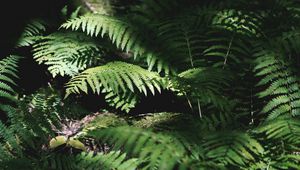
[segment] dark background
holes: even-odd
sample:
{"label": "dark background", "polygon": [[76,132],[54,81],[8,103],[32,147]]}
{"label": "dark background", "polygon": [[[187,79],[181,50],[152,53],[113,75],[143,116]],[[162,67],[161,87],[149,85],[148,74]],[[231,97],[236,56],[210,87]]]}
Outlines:
{"label": "dark background", "polygon": [[9,0],[7,1],[2,1],[0,9],[0,20],[1,24],[0,29],[1,27],[0,34],[0,57],[3,58],[10,54],[18,38],[22,32],[27,21],[34,18],[54,18],[59,17],[60,12],[61,8],[69,2],[68,0]]}
{"label": "dark background", "polygon": [[[65,5],[71,6],[74,1],[68,0],[9,0],[1,5],[0,14],[1,27],[0,34],[0,59],[7,57],[8,55],[16,53],[15,45],[23,30],[27,22],[33,19],[39,18],[45,20],[60,20],[61,14],[61,10]],[[64,88],[63,85],[68,79],[59,77],[54,80],[48,72],[45,66],[37,64],[32,58],[31,49],[25,49],[18,50],[16,54],[22,54],[23,59],[19,63],[19,78],[17,81],[19,93],[28,95],[43,87],[47,87],[49,83],[58,87],[55,87],[63,92]],[[180,103],[174,104],[174,94],[165,91],[160,95],[144,98],[132,111],[132,113],[154,112],[163,111],[179,111],[188,109],[185,104]],[[102,96],[92,95],[84,95],[78,98],[86,107],[94,111],[95,111],[103,107],[108,107]],[[122,3],[133,3],[129,0]]]}

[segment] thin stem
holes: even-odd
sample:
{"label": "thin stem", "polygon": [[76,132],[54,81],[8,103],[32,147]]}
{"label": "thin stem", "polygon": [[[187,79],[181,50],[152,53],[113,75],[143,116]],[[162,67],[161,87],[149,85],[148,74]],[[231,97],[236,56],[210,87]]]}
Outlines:
{"label": "thin stem", "polygon": [[253,90],[251,87],[251,96],[250,103],[251,101],[250,107],[251,107],[250,111],[251,115],[251,120],[250,124],[254,124],[254,117],[253,104]]}
{"label": "thin stem", "polygon": [[198,109],[199,114],[200,118],[201,120],[202,118],[202,114],[201,107],[199,99],[197,99]]}
{"label": "thin stem", "polygon": [[190,59],[191,66],[194,67],[193,58],[191,49],[190,45],[190,41],[188,35],[186,34],[188,34],[186,30],[184,29],[182,25],[181,25],[180,29],[183,31],[184,37],[185,38],[188,50],[188,54]]}
{"label": "thin stem", "polygon": [[191,102],[185,93],[185,96],[188,102],[189,106],[193,112],[193,108]]}
{"label": "thin stem", "polygon": [[227,63],[228,58],[231,48],[234,37],[235,34],[234,34],[231,39],[226,53],[225,58],[223,65],[223,70],[225,67],[225,66]]}

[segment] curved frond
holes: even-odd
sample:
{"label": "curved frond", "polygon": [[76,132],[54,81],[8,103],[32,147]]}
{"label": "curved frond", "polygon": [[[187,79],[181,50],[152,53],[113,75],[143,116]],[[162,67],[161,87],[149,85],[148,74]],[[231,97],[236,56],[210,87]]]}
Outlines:
{"label": "curved frond", "polygon": [[282,115],[287,115],[294,116],[299,114],[300,110],[300,96],[299,81],[298,79],[290,68],[290,65],[285,61],[278,57],[273,53],[267,53],[269,52],[262,53],[258,54],[257,52],[258,57],[256,61],[257,65],[254,69],[257,77],[262,77],[257,86],[263,86],[268,88],[262,91],[257,94],[260,98],[269,98],[269,100],[263,108],[261,112],[268,114],[268,119],[274,119]]}
{"label": "curved frond", "polygon": [[204,149],[205,156],[209,159],[213,159],[217,162],[224,165],[229,164],[239,166],[245,166],[249,162],[254,162],[256,157],[256,156],[260,155],[264,153],[264,149],[259,142],[247,134],[240,132],[226,132],[215,133],[204,137],[205,142],[201,145]]}
{"label": "curved frond", "polygon": [[17,64],[20,57],[16,56],[11,56],[0,60],[0,99],[2,98],[7,99],[13,101],[15,101],[14,95],[15,93],[15,89],[14,91],[13,86],[16,86],[15,80],[13,79],[18,78],[18,77],[16,73],[17,71]]}
{"label": "curved frond", "polygon": [[119,61],[115,62],[111,62],[104,65],[88,69],[76,76],[71,79],[66,85],[66,94],[67,96],[72,93],[79,93],[82,91],[88,94],[88,87],[90,87],[93,93],[99,94],[101,91],[101,89],[105,89],[107,91],[112,91],[116,94],[129,91],[134,92],[139,92],[147,95],[149,89],[154,96],[155,91],[161,91],[162,83],[160,76],[156,73],[148,71],[136,65],[131,64]]}
{"label": "curved frond", "polygon": [[278,118],[278,119],[266,122],[260,127],[257,130],[258,133],[262,133],[265,134],[267,139],[269,140],[280,141],[284,141],[286,145],[292,145],[296,146],[299,145],[300,137],[300,121],[296,118]]}
{"label": "curved frond", "polygon": [[199,103],[206,104],[211,103],[217,107],[222,110],[228,110],[230,107],[227,99],[223,96],[222,91],[224,88],[229,86],[229,82],[232,78],[228,76],[228,72],[224,70],[215,68],[193,68],[195,69],[190,69],[183,72],[178,75],[178,77],[171,78],[169,87],[173,91],[177,93],[177,95],[186,97],[191,100],[193,105],[199,105]]}
{"label": "curved frond", "polygon": [[124,149],[129,155],[138,156],[140,160],[144,162],[144,169],[151,169],[155,168],[162,169],[172,169],[179,163],[181,158],[183,158],[185,151],[182,145],[177,141],[167,136],[160,135],[155,133],[132,127],[123,126],[123,127],[110,128],[98,131],[90,132],[89,136],[91,136],[103,142],[108,142],[109,144],[113,144],[114,149]]}
{"label": "curved frond", "polygon": [[72,76],[76,75],[80,71],[85,69],[95,63],[101,56],[100,46],[94,41],[90,38],[82,34],[76,33],[56,33],[46,36],[40,37],[38,42],[33,46],[34,58],[40,65],[42,63],[48,66],[48,69],[54,78],[58,75],[64,76],[65,75]]}
{"label": "curved frond", "polygon": [[16,47],[25,47],[33,45],[36,41],[40,38],[41,34],[45,32],[46,28],[43,22],[42,21],[34,20],[30,22],[29,22],[24,29],[23,33],[19,39],[17,43]]}
{"label": "curved frond", "polygon": [[140,56],[144,57],[147,61],[150,71],[156,64],[159,73],[163,68],[167,74],[170,70],[169,68],[170,66],[166,64],[162,58],[159,58],[160,54],[151,46],[156,43],[151,35],[150,30],[146,35],[144,30],[130,23],[126,18],[122,20],[121,18],[113,17],[104,15],[94,14],[87,14],[85,15],[68,21],[61,26],[66,29],[70,28],[73,30],[81,30],[91,36],[97,36],[100,34],[103,38],[106,34],[115,45],[119,48],[124,51],[133,53],[134,57]]}
{"label": "curved frond", "polygon": [[66,97],[73,93],[77,94],[81,91],[88,93],[89,87],[93,92],[98,94],[102,93],[106,93],[105,98],[110,105],[125,111],[127,112],[136,105],[138,99],[137,95],[140,93],[147,95],[149,90],[153,95],[158,91],[159,93],[164,86],[164,84],[161,77],[157,73],[151,72],[140,67],[136,65],[118,61],[114,62],[111,62],[104,65],[88,69],[76,76],[71,79],[66,85]]}
{"label": "curved frond", "polygon": [[105,154],[101,153],[96,154],[89,152],[91,153],[82,153],[76,157],[76,161],[79,169],[107,169],[126,170],[135,170],[137,167],[139,163],[138,159],[128,159],[126,158],[126,154],[123,154],[119,151],[112,151],[110,152]]}
{"label": "curved frond", "polygon": [[[106,91],[105,99],[107,103],[111,106],[117,108],[115,109],[119,109],[128,113],[131,109],[135,107],[139,100],[139,99],[138,95],[134,94],[134,93],[129,91],[122,94],[117,94],[112,91],[108,91],[107,93]],[[103,92],[105,91],[104,89]]]}

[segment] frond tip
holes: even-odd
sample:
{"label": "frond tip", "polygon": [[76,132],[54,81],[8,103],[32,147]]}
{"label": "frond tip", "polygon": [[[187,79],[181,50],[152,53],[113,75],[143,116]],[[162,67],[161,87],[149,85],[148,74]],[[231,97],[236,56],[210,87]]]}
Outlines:
{"label": "frond tip", "polygon": [[0,60],[0,98],[6,98],[4,99],[14,100],[13,94],[15,93],[14,89],[12,88],[13,84],[15,86],[16,84],[13,79],[18,77],[16,73],[17,71],[17,63],[20,57],[16,56],[10,56],[2,60]]}
{"label": "frond tip", "polygon": [[95,43],[91,38],[83,34],[77,33],[56,33],[46,36],[40,37],[38,42],[33,46],[34,50],[34,58],[39,64],[43,63],[48,66],[48,69],[54,78],[58,75],[64,76],[65,75],[73,76],[79,73],[79,71],[86,69],[89,66],[96,62],[97,58],[101,53],[100,50],[100,46]]}

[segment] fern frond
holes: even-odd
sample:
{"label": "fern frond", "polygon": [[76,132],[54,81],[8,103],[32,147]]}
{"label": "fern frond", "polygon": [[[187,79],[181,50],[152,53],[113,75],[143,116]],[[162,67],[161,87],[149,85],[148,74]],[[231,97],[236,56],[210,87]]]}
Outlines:
{"label": "fern frond", "polygon": [[227,102],[225,97],[223,97],[222,93],[222,89],[228,86],[231,78],[227,73],[227,71],[221,69],[213,68],[193,68],[195,69],[190,69],[183,72],[178,75],[178,77],[171,78],[169,87],[172,91],[176,92],[179,96],[183,96],[188,98],[195,105],[200,102],[204,104],[208,104],[211,103],[217,107],[222,110],[228,110],[229,106],[228,102]]}
{"label": "fern frond", "polygon": [[182,17],[182,18],[174,18],[159,23],[157,33],[158,31],[158,37],[160,41],[162,41],[164,46],[161,48],[173,57],[168,58],[169,62],[176,64],[178,67],[182,65],[182,69],[186,67],[187,64],[191,66],[187,68],[195,67],[197,63],[196,61],[200,59],[204,46],[202,43],[204,38],[202,34],[200,26],[195,26],[193,21],[198,19],[193,17],[194,20],[188,19]]}
{"label": "fern frond", "polygon": [[254,69],[257,77],[262,77],[257,86],[261,86],[268,87],[263,91],[259,92],[257,95],[261,98],[269,98],[269,100],[263,108],[262,113],[269,114],[268,119],[274,119],[282,115],[287,114],[291,116],[299,115],[300,101],[299,88],[298,79],[290,68],[291,65],[287,62],[278,57],[274,53],[268,52],[264,52],[266,53],[261,52],[256,54],[258,57],[256,61],[257,65]]}
{"label": "fern frond", "polygon": [[105,98],[106,102],[111,106],[116,108],[117,109],[121,109],[119,110],[124,111],[128,113],[132,108],[134,108],[139,101],[139,96],[133,93],[134,92],[129,92],[129,91],[122,94],[117,94],[112,91],[110,91],[106,92],[105,88],[102,92],[106,93]]}
{"label": "fern frond", "polygon": [[76,161],[79,169],[107,169],[126,170],[135,170],[137,167],[139,163],[138,159],[128,159],[126,158],[126,154],[123,154],[119,151],[112,151],[110,152],[105,154],[101,153],[95,154],[91,152],[89,153],[81,153],[80,155],[76,156]]}
{"label": "fern frond", "polygon": [[65,75],[72,76],[76,75],[80,71],[85,69],[89,66],[93,65],[99,58],[101,54],[100,49],[101,47],[94,41],[90,38],[82,34],[76,33],[56,33],[46,36],[40,37],[38,42],[33,46],[34,58],[39,64],[43,64],[47,65],[49,70],[53,77],[55,77],[58,75],[64,76]]}
{"label": "fern frond", "polygon": [[18,78],[17,73],[16,75],[17,69],[17,64],[20,57],[16,56],[11,56],[0,60],[0,98],[7,99],[11,101],[15,101],[14,95],[15,93],[13,86],[16,86],[15,80],[14,79]]}
{"label": "fern frond", "polygon": [[218,30],[214,31],[212,31],[207,33],[207,38],[205,39],[206,45],[202,55],[206,57],[208,61],[212,62],[212,63],[214,67],[219,67],[226,68],[224,67],[228,65],[231,66],[236,66],[243,62],[245,58],[250,56],[250,54],[249,47],[244,39],[240,36],[230,33]]}
{"label": "fern frond", "polygon": [[66,85],[66,96],[72,93],[79,93],[82,91],[88,94],[88,87],[90,87],[93,93],[99,94],[101,91],[101,89],[105,89],[107,91],[112,91],[116,94],[125,93],[129,91],[134,92],[140,92],[147,96],[147,92],[149,89],[154,96],[155,91],[161,91],[162,83],[161,79],[157,73],[151,72],[144,69],[136,65],[118,61],[115,62],[110,62],[105,65],[92,68],[86,70],[80,74],[72,78]]}
{"label": "fern frond", "polygon": [[100,34],[103,38],[105,34],[108,34],[113,43],[116,43],[116,46],[121,48],[122,50],[126,50],[126,52],[128,52],[132,49],[136,49],[132,51],[134,51],[135,56],[142,53],[143,49],[140,44],[143,44],[143,40],[141,39],[141,35],[137,34],[130,24],[123,21],[119,19],[104,15],[92,14],[88,14],[78,18],[68,21],[61,26],[66,29],[70,28],[73,30],[77,30],[81,29],[84,32],[91,36],[97,36]]}
{"label": "fern frond", "polygon": [[297,29],[295,30],[284,32],[280,35],[271,40],[273,41],[269,43],[273,44],[272,45],[284,51],[287,56],[292,56],[299,55],[300,53],[299,49],[300,43],[300,33],[298,29]]}
{"label": "fern frond", "polygon": [[167,136],[160,135],[155,133],[132,127],[126,127],[122,127],[110,128],[98,131],[90,132],[89,136],[108,143],[113,145],[115,149],[124,149],[129,155],[138,156],[140,160],[144,162],[144,169],[151,169],[155,168],[162,169],[173,169],[177,163],[178,164],[185,153],[183,146],[177,141]]}
{"label": "fern frond", "polygon": [[44,157],[40,160],[40,164],[41,169],[48,168],[60,170],[80,170],[84,169],[89,170],[102,169],[129,170],[135,170],[137,167],[139,163],[138,159],[135,158],[129,159],[125,156],[127,155],[118,151],[111,151],[107,153],[82,152],[76,155],[58,154],[54,153]]}
{"label": "fern frond", "polygon": [[16,47],[25,47],[33,45],[40,37],[45,31],[46,29],[45,25],[42,21],[34,20],[28,23],[24,29],[23,33],[22,34],[17,43]]}
{"label": "fern frond", "polygon": [[134,57],[141,56],[145,58],[148,63],[150,71],[156,64],[159,72],[161,72],[163,68],[167,74],[170,71],[169,66],[165,61],[160,59],[161,54],[159,53],[152,47],[155,42],[150,35],[152,34],[148,32],[146,37],[144,30],[140,30],[140,28],[130,23],[128,20],[104,15],[94,14],[87,14],[85,15],[71,20],[63,24],[62,27],[67,29],[70,28],[73,30],[81,30],[91,36],[98,36],[99,34],[103,37],[108,34],[109,39],[119,48],[124,51],[133,53]]}
{"label": "fern frond", "polygon": [[266,135],[266,139],[276,141],[281,141],[285,142],[286,145],[292,145],[296,146],[299,144],[300,132],[300,121],[297,119],[299,118],[278,118],[278,119],[266,122],[260,127],[258,127],[257,132],[260,133],[264,134]]}
{"label": "fern frond", "polygon": [[252,12],[248,12],[237,10],[231,9],[227,9],[222,11],[221,11],[217,14],[213,20],[213,25],[217,27],[223,28],[233,32],[251,36],[257,36],[257,37],[261,36],[262,31],[261,30],[261,23],[263,18],[259,14]]}
{"label": "fern frond", "polygon": [[20,156],[22,155],[21,148],[18,142],[16,137],[15,137],[14,133],[9,127],[5,125],[0,121],[0,138],[4,140],[1,140],[0,143],[0,152],[4,157],[1,158],[0,161],[1,162],[6,160],[15,156]]}
{"label": "fern frond", "polygon": [[208,159],[212,159],[221,164],[225,165],[229,164],[239,166],[245,166],[249,162],[254,162],[257,156],[263,154],[264,149],[259,142],[250,136],[245,133],[241,132],[221,132],[219,133],[215,133],[204,137],[204,143],[201,145],[204,149],[205,155]]}

